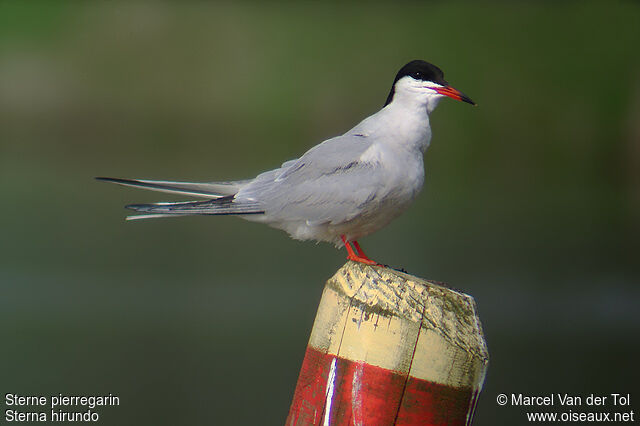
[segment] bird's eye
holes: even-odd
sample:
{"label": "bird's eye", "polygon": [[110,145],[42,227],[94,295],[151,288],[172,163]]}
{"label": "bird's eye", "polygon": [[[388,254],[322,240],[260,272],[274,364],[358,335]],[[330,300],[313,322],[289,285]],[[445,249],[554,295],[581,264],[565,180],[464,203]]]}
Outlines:
{"label": "bird's eye", "polygon": [[413,78],[417,79],[421,79],[422,75],[420,72],[414,72],[412,75]]}

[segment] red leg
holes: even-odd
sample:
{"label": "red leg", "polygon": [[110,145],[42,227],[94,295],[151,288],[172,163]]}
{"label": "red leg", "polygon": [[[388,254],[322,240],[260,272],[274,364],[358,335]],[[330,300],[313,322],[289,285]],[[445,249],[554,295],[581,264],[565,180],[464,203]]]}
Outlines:
{"label": "red leg", "polygon": [[344,235],[342,235],[341,238],[348,253],[348,259],[352,257],[357,257],[357,256],[353,249],[351,245],[346,239]]}
{"label": "red leg", "polygon": [[370,260],[366,255],[362,249],[359,244],[355,239],[352,243],[356,250],[360,258],[361,257]]}
{"label": "red leg", "polygon": [[357,255],[351,246],[350,242],[346,240],[346,237],[342,234],[341,238],[347,250],[348,254],[347,259],[354,261],[376,266],[381,265],[376,262],[370,259],[366,256],[357,242],[358,241],[352,241],[358,253]]}

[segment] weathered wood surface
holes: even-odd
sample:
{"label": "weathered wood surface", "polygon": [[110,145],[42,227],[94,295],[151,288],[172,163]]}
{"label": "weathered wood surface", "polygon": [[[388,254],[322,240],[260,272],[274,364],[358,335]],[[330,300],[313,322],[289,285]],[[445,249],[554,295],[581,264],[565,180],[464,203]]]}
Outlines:
{"label": "weathered wood surface", "polygon": [[488,363],[488,353],[473,298],[444,286],[387,268],[348,261],[326,284],[317,314],[287,420],[286,426],[315,425],[471,425],[475,404],[483,383]]}

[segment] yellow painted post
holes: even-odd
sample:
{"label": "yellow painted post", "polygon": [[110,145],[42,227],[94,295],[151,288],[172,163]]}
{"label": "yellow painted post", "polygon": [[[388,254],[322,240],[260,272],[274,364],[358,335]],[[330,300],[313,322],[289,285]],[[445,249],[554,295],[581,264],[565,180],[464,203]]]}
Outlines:
{"label": "yellow painted post", "polygon": [[311,334],[286,425],[376,425],[471,425],[476,401],[482,386],[488,364],[488,353],[473,298],[445,286],[387,268],[367,265],[349,261],[326,284]]}

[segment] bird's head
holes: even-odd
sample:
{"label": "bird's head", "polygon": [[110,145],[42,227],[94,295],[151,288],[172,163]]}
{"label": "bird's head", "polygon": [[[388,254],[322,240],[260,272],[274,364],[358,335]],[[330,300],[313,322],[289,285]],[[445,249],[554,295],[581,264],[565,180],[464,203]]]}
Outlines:
{"label": "bird's head", "polygon": [[444,78],[444,73],[436,66],[425,61],[419,60],[414,60],[402,67],[397,74],[386,102],[385,106],[393,102],[407,102],[415,104],[425,105],[428,113],[431,112],[442,98],[446,97],[476,105],[469,97],[451,86]]}

